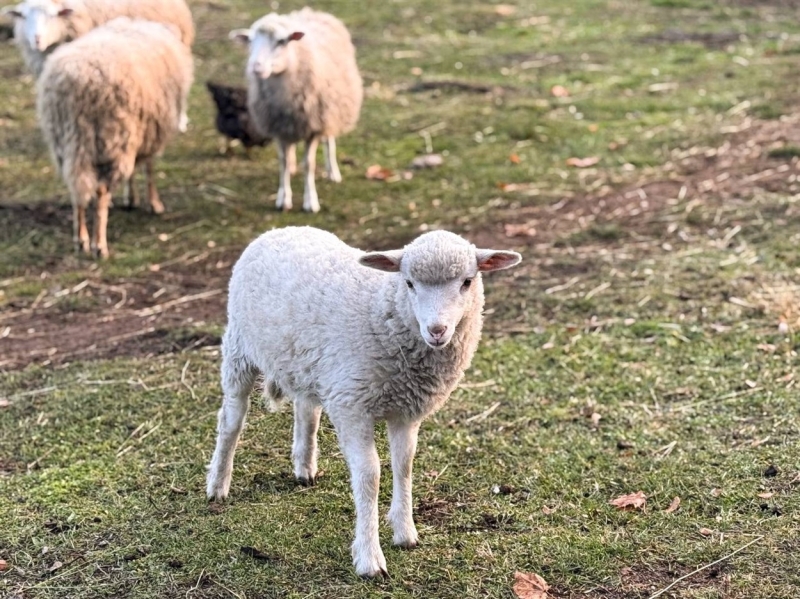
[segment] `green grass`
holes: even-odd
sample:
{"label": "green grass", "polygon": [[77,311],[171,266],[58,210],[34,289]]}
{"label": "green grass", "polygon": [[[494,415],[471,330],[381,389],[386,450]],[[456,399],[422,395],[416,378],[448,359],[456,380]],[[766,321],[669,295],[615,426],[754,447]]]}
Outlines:
{"label": "green grass", "polygon": [[[290,476],[291,414],[267,414],[256,399],[238,451],[230,500],[219,509],[205,503],[203,479],[213,445],[219,400],[218,347],[139,359],[125,357],[0,373],[0,378],[0,486],[0,597],[167,597],[511,597],[514,571],[538,572],[551,584],[554,597],[644,597],[757,538],[751,547],[679,584],[663,597],[785,599],[799,595],[800,423],[795,372],[800,341],[800,220],[791,180],[799,140],[790,136],[768,150],[772,168],[791,167],[777,188],[746,187],[730,198],[709,190],[651,200],[640,216],[610,213],[599,202],[649,182],[682,179],[679,155],[703,156],[749,117],[769,121],[794,113],[799,14],[776,3],[651,0],[518,3],[512,15],[490,3],[410,0],[363,5],[333,0],[315,5],[341,16],[353,32],[367,93],[359,128],[339,141],[344,181],[339,187],[320,179],[321,214],[274,213],[277,171],[273,147],[257,151],[254,159],[221,156],[205,79],[240,82],[245,54],[225,40],[227,32],[261,16],[264,3],[191,1],[198,26],[197,83],[191,94],[190,131],[176,139],[159,162],[160,190],[169,212],[162,218],[114,209],[109,220],[110,260],[100,264],[72,255],[68,200],[35,126],[32,86],[12,45],[0,48],[0,335],[37,302],[87,279],[108,286],[147,278],[151,267],[210,249],[233,256],[263,229],[294,224],[318,225],[365,249],[399,245],[428,227],[443,226],[495,247],[518,247],[526,259],[518,270],[488,279],[486,336],[463,388],[422,429],[415,471],[415,515],[423,544],[412,553],[389,548],[389,528],[381,528],[391,579],[363,582],[351,570],[349,548],[354,518],[346,470],[328,421],[321,428],[321,481],[311,490],[296,485]],[[396,183],[367,181],[363,173],[372,163],[403,171],[425,148],[425,128],[445,165]],[[424,80],[456,80],[502,87],[503,93],[410,92],[416,67]],[[694,41],[656,42],[649,38],[673,29],[695,34],[740,34],[721,48]],[[55,306],[63,314],[104,309],[100,296],[68,296]],[[645,511],[618,512],[608,500],[639,490],[649,497]],[[608,219],[582,222],[558,206],[573,197]],[[502,225],[530,219],[538,233],[530,239],[505,237]],[[388,509],[390,482],[385,434],[379,433],[384,466],[380,511]],[[600,157],[590,169],[569,168],[568,157]],[[195,327],[219,335],[224,315]],[[194,329],[178,328],[168,338],[191,338]],[[246,545],[269,557],[259,561],[241,551]],[[550,95],[555,84],[570,90],[567,99]],[[677,513],[663,512],[676,495],[682,499]]]}

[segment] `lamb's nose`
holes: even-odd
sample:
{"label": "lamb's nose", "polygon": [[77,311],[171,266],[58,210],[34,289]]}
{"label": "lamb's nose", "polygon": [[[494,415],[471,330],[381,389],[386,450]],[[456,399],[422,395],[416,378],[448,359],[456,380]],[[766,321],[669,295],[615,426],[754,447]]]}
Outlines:
{"label": "lamb's nose", "polygon": [[443,336],[447,329],[447,325],[438,324],[432,325],[428,327],[429,333],[437,340]]}

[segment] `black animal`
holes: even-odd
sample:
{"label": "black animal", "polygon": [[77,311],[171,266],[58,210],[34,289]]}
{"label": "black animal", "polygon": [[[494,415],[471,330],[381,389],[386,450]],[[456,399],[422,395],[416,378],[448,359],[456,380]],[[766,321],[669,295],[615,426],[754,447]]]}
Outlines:
{"label": "black animal", "polygon": [[[248,114],[247,103],[247,89],[228,86],[207,81],[207,87],[212,96],[217,108],[216,126],[217,130],[231,140],[240,140],[248,156],[252,147],[257,146],[265,146],[271,141],[270,137],[260,134],[256,129]],[[228,147],[230,150],[230,141]]]}

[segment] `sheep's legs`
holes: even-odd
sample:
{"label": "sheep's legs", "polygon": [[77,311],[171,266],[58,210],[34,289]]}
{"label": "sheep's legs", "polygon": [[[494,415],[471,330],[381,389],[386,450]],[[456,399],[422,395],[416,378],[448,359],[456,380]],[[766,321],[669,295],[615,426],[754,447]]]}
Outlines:
{"label": "sheep's legs", "polygon": [[393,479],[393,490],[391,507],[387,517],[393,529],[393,544],[406,548],[412,548],[417,545],[418,537],[412,514],[412,466],[415,453],[420,422],[409,422],[397,420],[388,420],[387,426],[391,455],[391,460]]}
{"label": "sheep's legs", "polygon": [[292,453],[294,468],[294,474],[298,481],[305,485],[314,485],[316,480],[318,451],[317,442],[317,435],[322,409],[320,405],[303,398],[296,398],[294,402],[294,439]]}
{"label": "sheep's legs", "polygon": [[225,345],[232,342],[227,334],[223,346],[222,385],[224,396],[222,406],[218,413],[218,434],[215,450],[209,468],[207,478],[207,495],[209,499],[221,500],[227,497],[230,487],[234,455],[239,436],[241,432],[249,405],[249,396],[255,383],[256,371],[236,350],[226,351]]}
{"label": "sheep's legs", "polygon": [[316,156],[319,143],[319,137],[314,136],[306,142],[306,151],[304,159],[305,173],[305,181],[303,211],[316,213],[320,210],[319,201],[315,184]]}
{"label": "sheep's legs", "polygon": [[140,202],[135,180],[135,170],[123,188],[123,206],[129,209],[138,208]]}
{"label": "sheep's legs", "polygon": [[334,137],[332,136],[326,138],[323,144],[323,149],[328,177],[330,181],[338,183],[342,181],[342,178],[337,161],[336,154],[336,142]]}
{"label": "sheep's legs", "polygon": [[86,207],[77,203],[73,203],[73,218],[74,240],[76,251],[82,251],[85,253],[90,253],[90,242],[89,235],[86,223]]}
{"label": "sheep's legs", "polygon": [[351,484],[356,510],[356,524],[355,537],[352,547],[353,561],[357,575],[367,577],[386,576],[386,561],[380,546],[379,537],[378,496],[380,473],[380,464],[374,440],[374,423],[366,419],[364,414],[345,414],[333,412],[330,416],[336,430],[342,452],[348,464],[351,476]]}
{"label": "sheep's legs", "polygon": [[146,168],[147,186],[148,201],[154,214],[164,214],[165,208],[159,197],[158,191],[155,185],[154,170],[154,162],[153,158],[148,158],[145,163]]}
{"label": "sheep's legs", "polygon": [[276,209],[286,211],[291,210],[292,206],[291,175],[291,167],[289,162],[296,159],[294,158],[295,154],[294,144],[278,140],[279,174],[280,180],[276,203]]}
{"label": "sheep's legs", "polygon": [[98,188],[96,211],[94,222],[92,245],[96,254],[102,258],[107,258],[109,254],[107,243],[107,229],[108,213],[111,200],[111,193],[106,184],[100,184]]}
{"label": "sheep's legs", "polygon": [[290,175],[296,175],[297,171],[296,144],[291,144],[287,152],[287,167]]}

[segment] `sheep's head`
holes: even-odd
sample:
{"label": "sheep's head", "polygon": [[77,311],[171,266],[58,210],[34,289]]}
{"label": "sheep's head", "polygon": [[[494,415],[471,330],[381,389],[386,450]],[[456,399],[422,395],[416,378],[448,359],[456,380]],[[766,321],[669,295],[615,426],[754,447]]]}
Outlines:
{"label": "sheep's head", "polygon": [[273,13],[260,19],[253,24],[250,29],[240,29],[232,31],[229,36],[235,40],[249,44],[249,56],[246,72],[247,76],[266,79],[274,75],[281,75],[288,67],[291,53],[287,51],[290,44],[303,38],[305,32],[299,31],[292,27],[293,23],[288,18]]}
{"label": "sheep's head", "polygon": [[475,308],[477,302],[482,302],[483,287],[480,273],[509,268],[519,263],[522,258],[517,252],[480,249],[454,234],[442,230],[424,234],[401,250],[367,253],[360,258],[360,264],[379,270],[399,273],[398,283],[407,295],[423,339],[431,348],[443,348],[449,343],[457,327],[466,313]]}
{"label": "sheep's head", "polygon": [[24,43],[34,50],[44,52],[53,46],[66,41],[68,33],[66,18],[73,14],[73,10],[58,0],[27,0],[22,3],[4,8],[1,12],[12,16],[21,24]]}

